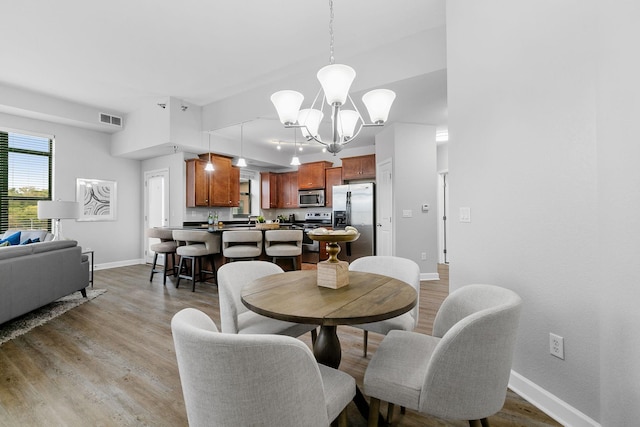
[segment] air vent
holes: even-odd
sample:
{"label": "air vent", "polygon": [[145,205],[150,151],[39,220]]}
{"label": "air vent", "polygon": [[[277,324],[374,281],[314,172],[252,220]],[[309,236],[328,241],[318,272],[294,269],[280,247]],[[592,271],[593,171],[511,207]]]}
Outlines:
{"label": "air vent", "polygon": [[100,123],[112,125],[120,127],[122,127],[122,119],[121,117],[109,115],[104,113],[100,113],[99,115],[99,119]]}

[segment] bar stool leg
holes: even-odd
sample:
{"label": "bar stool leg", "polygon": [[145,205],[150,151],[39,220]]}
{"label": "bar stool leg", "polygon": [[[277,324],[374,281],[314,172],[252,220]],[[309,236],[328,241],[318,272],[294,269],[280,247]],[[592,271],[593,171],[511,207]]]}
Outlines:
{"label": "bar stool leg", "polygon": [[180,260],[179,266],[178,269],[178,277],[176,285],[176,288],[178,288],[180,283],[182,270],[183,266],[183,262],[185,258],[183,255]]}
{"label": "bar stool leg", "polygon": [[150,277],[149,281],[152,281],[154,273],[155,273],[156,264],[157,262],[158,254],[159,253],[155,252],[152,266],[151,271]]}

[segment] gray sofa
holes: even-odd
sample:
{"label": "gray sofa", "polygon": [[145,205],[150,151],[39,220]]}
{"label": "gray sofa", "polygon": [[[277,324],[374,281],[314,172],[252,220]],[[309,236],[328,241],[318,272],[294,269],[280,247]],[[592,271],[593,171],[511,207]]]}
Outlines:
{"label": "gray sofa", "polygon": [[81,255],[82,249],[74,240],[52,241],[45,241],[50,236],[45,236],[42,242],[16,246],[0,247],[0,324],[54,301],[79,290],[86,298],[86,287],[89,283],[89,263],[86,256]]}

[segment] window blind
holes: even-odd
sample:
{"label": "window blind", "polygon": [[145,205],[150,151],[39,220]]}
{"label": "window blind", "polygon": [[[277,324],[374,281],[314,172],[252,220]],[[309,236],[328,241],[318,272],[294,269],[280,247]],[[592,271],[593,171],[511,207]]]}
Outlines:
{"label": "window blind", "polygon": [[34,136],[24,134],[0,132],[0,233],[10,228],[27,229],[50,229],[50,221],[37,219],[37,201],[42,200],[51,200],[52,174],[52,140],[46,137]]}

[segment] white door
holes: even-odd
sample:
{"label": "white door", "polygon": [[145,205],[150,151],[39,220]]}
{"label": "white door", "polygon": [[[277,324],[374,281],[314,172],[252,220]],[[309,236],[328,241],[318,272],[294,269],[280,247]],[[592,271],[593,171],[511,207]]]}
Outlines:
{"label": "white door", "polygon": [[[167,168],[162,170],[150,171],[145,172],[144,176],[145,200],[144,217],[145,229],[155,227],[169,226],[169,172]],[[154,252],[150,250],[150,245],[158,242],[158,239],[151,239],[144,237],[145,259],[149,263],[153,261]],[[164,259],[159,258],[158,263],[164,263]]]}
{"label": "white door", "polygon": [[390,256],[394,254],[393,227],[393,220],[392,216],[393,208],[392,162],[390,158],[377,164],[376,181],[376,190],[377,210],[376,214],[377,222],[376,226],[377,230],[376,240],[377,239],[376,251],[377,255],[386,256]]}

